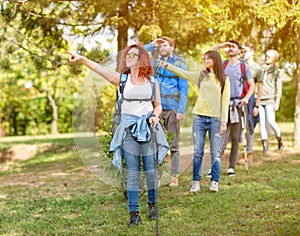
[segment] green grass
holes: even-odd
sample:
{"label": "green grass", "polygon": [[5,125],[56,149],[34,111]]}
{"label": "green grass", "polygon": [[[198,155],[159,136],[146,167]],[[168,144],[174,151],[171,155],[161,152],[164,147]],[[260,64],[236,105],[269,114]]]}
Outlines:
{"label": "green grass", "polygon": [[[0,150],[5,150],[15,144],[49,144],[46,149],[41,147],[33,158],[23,161],[4,161],[0,163],[0,235],[155,235],[155,221],[149,222],[147,218],[147,195],[142,195],[140,201],[140,208],[142,223],[139,227],[127,228],[129,217],[127,203],[122,194],[114,188],[100,181],[94,174],[89,171],[80,158],[75,147],[72,135],[64,135],[55,137],[9,137],[0,139]],[[255,139],[254,160],[249,166],[248,175],[243,166],[237,166],[235,178],[226,177],[227,157],[223,161],[219,192],[215,194],[209,192],[210,179],[204,177],[201,183],[201,192],[194,194],[189,193],[192,172],[189,167],[180,177],[180,185],[177,189],[166,186],[159,188],[159,235],[280,235],[300,235],[300,152],[292,149],[293,131],[292,124],[280,124],[284,139],[285,148],[283,152],[276,151],[276,141],[274,137],[270,137],[270,154],[262,156],[261,151],[262,147],[257,134]],[[190,142],[182,142],[182,145],[190,145]]]}

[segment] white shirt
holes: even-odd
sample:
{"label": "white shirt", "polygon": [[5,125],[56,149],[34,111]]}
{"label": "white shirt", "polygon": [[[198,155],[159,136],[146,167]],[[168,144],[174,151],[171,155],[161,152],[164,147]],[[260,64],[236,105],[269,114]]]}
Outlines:
{"label": "white shirt", "polygon": [[[123,93],[123,99],[124,99],[122,103],[121,112],[138,116],[141,116],[153,111],[153,105],[151,99],[152,95],[152,91],[151,82],[145,79],[145,83],[140,84],[138,85],[132,84],[131,79],[129,74],[128,77]],[[126,101],[126,99],[140,99],[141,101]],[[147,101],[142,101],[145,99]]]}

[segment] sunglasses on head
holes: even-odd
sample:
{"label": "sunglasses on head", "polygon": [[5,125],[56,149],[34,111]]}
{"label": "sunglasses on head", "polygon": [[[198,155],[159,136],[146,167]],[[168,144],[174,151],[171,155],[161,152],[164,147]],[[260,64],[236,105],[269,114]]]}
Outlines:
{"label": "sunglasses on head", "polygon": [[139,55],[135,53],[131,53],[133,52],[129,53],[128,53],[126,57],[129,58],[134,58],[135,56],[139,57]]}

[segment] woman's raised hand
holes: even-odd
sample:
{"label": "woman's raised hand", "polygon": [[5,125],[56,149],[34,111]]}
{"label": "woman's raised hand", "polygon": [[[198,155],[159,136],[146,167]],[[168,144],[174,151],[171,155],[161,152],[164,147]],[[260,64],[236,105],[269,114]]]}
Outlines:
{"label": "woman's raised hand", "polygon": [[168,63],[164,61],[160,60],[158,60],[159,66],[162,67],[167,68],[168,67]]}
{"label": "woman's raised hand", "polygon": [[82,56],[79,55],[68,51],[65,51],[66,53],[70,55],[69,58],[69,62],[72,64],[76,63],[77,61],[81,60]]}

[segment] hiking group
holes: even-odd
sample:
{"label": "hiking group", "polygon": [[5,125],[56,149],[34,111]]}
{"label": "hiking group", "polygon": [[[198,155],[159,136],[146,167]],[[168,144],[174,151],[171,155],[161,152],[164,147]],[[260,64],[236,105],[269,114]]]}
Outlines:
{"label": "hiking group", "polygon": [[[166,36],[157,39],[146,45],[139,43],[130,45],[120,52],[117,71],[110,71],[90,59],[68,51],[70,63],[80,62],[101,76],[116,87],[118,91],[118,101],[116,114],[119,119],[110,144],[110,150],[114,152],[113,164],[121,170],[124,159],[127,177],[126,181],[129,211],[130,215],[129,226],[140,225],[139,205],[140,173],[142,167],[145,174],[148,193],[148,216],[150,220],[158,218],[157,202],[158,194],[158,182],[157,165],[163,162],[166,155],[170,150],[170,179],[169,186],[174,187],[179,186],[180,162],[180,150],[179,146],[180,124],[184,118],[186,108],[188,92],[188,81],[196,85],[198,89],[198,95],[192,113],[194,114],[192,128],[192,132],[194,147],[192,182],[190,192],[200,192],[200,184],[205,141],[207,132],[210,144],[211,170],[209,174],[211,179],[210,192],[218,192],[221,169],[221,161],[226,149],[227,143],[231,142],[227,175],[235,176],[235,164],[245,164],[254,157],[252,153],[254,136],[254,130],[256,123],[260,122],[260,133],[263,146],[263,153],[268,153],[268,135],[267,124],[274,131],[278,142],[278,149],[283,150],[281,134],[275,119],[275,113],[279,108],[282,86],[282,81],[276,62],[279,56],[277,50],[267,50],[265,63],[262,67],[254,61],[254,46],[250,44],[241,45],[237,40],[231,40],[221,44],[203,54],[204,68],[197,71],[188,71],[183,58],[174,54],[175,44],[172,38]],[[245,138],[246,155],[238,161],[239,143]],[[169,146],[165,135],[165,130],[174,134]],[[223,61],[218,50],[222,47],[229,58]],[[152,56],[157,49],[159,54],[156,58]]]}

